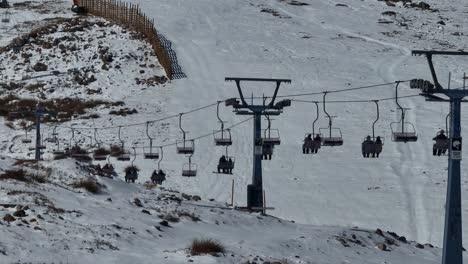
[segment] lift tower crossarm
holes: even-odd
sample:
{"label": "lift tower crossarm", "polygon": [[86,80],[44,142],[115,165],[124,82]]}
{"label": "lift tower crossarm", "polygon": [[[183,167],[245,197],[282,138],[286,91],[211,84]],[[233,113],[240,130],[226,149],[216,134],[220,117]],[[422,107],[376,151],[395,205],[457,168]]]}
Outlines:
{"label": "lift tower crossarm", "polygon": [[417,50],[413,50],[411,55],[426,55],[426,56],[429,66],[436,90],[442,90],[443,88],[439,82],[436,74],[434,66],[432,60],[432,55],[468,55],[468,52],[458,51],[437,51]]}
{"label": "lift tower crossarm", "polygon": [[274,103],[276,99],[277,93],[282,82],[283,83],[291,83],[291,79],[281,79],[261,78],[251,78],[231,77],[227,77],[226,76],[225,81],[233,81],[235,82],[244,108],[249,108],[249,106],[245,100],[242,90],[240,86],[240,82],[243,81],[265,82],[276,82],[276,87],[271,101],[268,105],[269,108],[272,108]]}

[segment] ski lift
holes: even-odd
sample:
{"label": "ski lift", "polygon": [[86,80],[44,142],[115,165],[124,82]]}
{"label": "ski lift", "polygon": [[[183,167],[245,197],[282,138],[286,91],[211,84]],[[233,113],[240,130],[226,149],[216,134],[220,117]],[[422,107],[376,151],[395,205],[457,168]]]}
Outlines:
{"label": "ski lift", "polygon": [[144,158],[147,159],[159,159],[159,154],[156,150],[156,152],[153,152],[153,138],[150,137],[149,132],[149,122],[147,122],[146,125],[146,132],[147,136],[149,139],[150,143],[149,152],[144,152]]}
{"label": "ski lift", "polygon": [[216,147],[217,146],[227,146],[232,145],[232,140],[231,133],[230,129],[224,129],[224,121],[220,118],[219,111],[219,106],[222,101],[218,101],[217,106],[217,117],[221,125],[221,129],[213,132],[214,139]]}
{"label": "ski lift", "polygon": [[303,154],[312,154],[317,153],[321,146],[322,137],[321,137],[320,133],[315,134],[315,124],[316,122],[319,118],[319,109],[318,102],[314,102],[316,106],[316,117],[312,124],[312,133],[306,134],[305,137],[302,149],[303,150]]}
{"label": "ski lift", "polygon": [[372,138],[369,136],[366,137],[362,143],[361,150],[362,154],[364,158],[374,157],[378,158],[382,150],[384,143],[383,137],[377,136],[376,138],[375,133],[375,125],[376,123],[379,119],[379,109],[378,100],[374,100],[375,105],[376,103],[377,113],[376,120],[373,122],[372,127]]}
{"label": "ski lift", "polygon": [[[329,120],[329,123],[328,128],[319,128],[320,134],[328,135],[322,138],[322,145],[325,146],[339,146],[343,145],[343,140],[341,130],[338,128],[333,128],[332,125],[332,118],[337,116],[330,116],[328,112],[326,110],[326,101],[325,99],[328,92],[324,92],[323,101],[323,109]],[[325,131],[329,133],[323,133],[320,131]]]}
{"label": "ski lift", "polygon": [[190,155],[194,153],[194,140],[186,140],[186,133],[183,129],[181,124],[182,116],[184,114],[180,113],[179,118],[179,127],[183,134],[183,139],[181,140],[176,141],[176,146],[178,155],[179,154],[190,154]]}
{"label": "ski lift", "polygon": [[22,139],[21,142],[27,144],[27,143],[31,143],[32,141],[28,136],[28,129],[29,128],[25,127],[25,138]]}
{"label": "ski lift", "polygon": [[191,159],[193,155],[192,153],[188,158],[189,158],[189,162],[183,165],[182,174],[182,176],[187,177],[195,177],[197,174],[197,164],[191,162]]}
{"label": "ski lift", "polygon": [[235,162],[235,158],[228,155],[228,146],[226,146],[226,154],[221,157],[218,163],[217,168],[217,173],[226,174],[232,174],[232,170],[234,169]]}
{"label": "ski lift", "polygon": [[136,151],[135,147],[132,147],[134,152],[134,157],[131,163],[131,166],[130,166],[125,169],[125,181],[128,182],[133,182],[133,184],[138,177],[138,173],[139,169],[135,166],[134,167],[134,162],[136,158]]}
{"label": "ski lift", "polygon": [[[404,108],[399,104],[398,99],[398,87],[400,83],[401,82],[397,82],[395,89],[395,101],[398,108],[401,112],[401,117],[400,121],[391,123],[390,126],[392,133],[392,141],[397,142],[404,142],[404,143],[417,141],[418,137],[415,128],[413,124],[409,122],[405,122],[405,111],[409,109],[410,108]],[[401,130],[398,130],[397,126],[401,126]]]}
{"label": "ski lift", "polygon": [[97,149],[95,149],[93,155],[93,159],[97,161],[101,161],[106,160],[108,155],[110,155],[110,151],[107,149],[103,147],[101,147],[101,142],[99,142],[97,135],[97,128],[95,128],[94,131],[94,139],[96,143]]}
{"label": "ski lift", "polygon": [[162,184],[162,182],[166,180],[166,175],[164,171],[160,168],[160,164],[163,158],[163,149],[164,148],[160,147],[160,158],[158,162],[158,169],[154,171],[151,177],[151,181],[156,184]]}
{"label": "ski lift", "polygon": [[117,156],[117,160],[122,161],[129,161],[130,159],[130,153],[126,150],[125,150],[124,146],[124,142],[121,137],[121,126],[119,126],[118,133],[118,138],[121,143],[121,153]]}
{"label": "ski lift", "polygon": [[262,139],[263,144],[272,145],[280,145],[281,141],[280,139],[279,130],[277,129],[271,129],[271,120],[269,116],[270,115],[266,115],[267,121],[268,121],[268,125],[266,129],[264,131]]}

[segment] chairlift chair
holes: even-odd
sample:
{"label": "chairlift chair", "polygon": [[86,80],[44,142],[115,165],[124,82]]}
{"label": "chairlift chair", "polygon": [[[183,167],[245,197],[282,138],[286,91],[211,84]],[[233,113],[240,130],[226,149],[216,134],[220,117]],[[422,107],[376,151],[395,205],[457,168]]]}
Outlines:
{"label": "chairlift chair", "polygon": [[319,133],[315,134],[315,124],[316,122],[319,118],[319,111],[318,102],[314,102],[316,106],[316,117],[314,120],[312,124],[312,133],[307,133],[306,135],[305,133],[303,147],[302,145],[303,154],[316,154],[320,148],[321,147],[322,139],[322,135]]}
{"label": "chairlift chair", "polygon": [[187,177],[195,177],[197,174],[197,164],[191,162],[191,159],[192,155],[190,155],[189,158],[189,162],[184,164],[183,167],[182,172],[182,176]]}
{"label": "chairlift chair", "polygon": [[176,149],[178,154],[185,154],[192,155],[194,152],[194,140],[186,140],[186,133],[183,129],[181,124],[182,120],[182,113],[180,113],[179,116],[179,127],[183,135],[183,139],[181,140],[177,140],[176,143]]}
{"label": "chairlift chair", "polygon": [[395,89],[395,101],[398,108],[401,112],[401,117],[400,121],[391,123],[390,126],[392,133],[392,141],[397,142],[404,142],[404,143],[417,141],[418,137],[415,128],[413,124],[409,122],[405,122],[405,111],[409,108],[404,108],[399,104],[398,99],[398,87],[400,83],[401,82],[397,82]]}
{"label": "chairlift chair", "polygon": [[58,135],[59,135],[56,131],[57,126],[54,126],[52,133],[50,134],[51,136],[47,138],[47,141],[50,143],[57,143],[58,139]]}
{"label": "chairlift chair", "polygon": [[121,152],[118,154],[117,159],[119,161],[129,161],[130,159],[130,155],[129,151],[125,149],[125,142],[122,140],[121,135],[121,126],[119,126],[118,133],[118,138],[121,143]]}
{"label": "chairlift chair", "polygon": [[228,150],[228,146],[226,146],[226,153],[220,159],[217,166],[217,171],[218,173],[227,174],[232,174],[232,170],[234,169],[235,163],[235,158],[231,156],[229,156]]}
{"label": "chairlift chair", "polygon": [[157,170],[153,171],[153,173],[151,177],[151,181],[154,183],[158,184],[162,184],[162,182],[166,180],[166,173],[160,168],[160,164],[163,158],[163,149],[164,148],[160,147],[160,158],[158,162],[158,166]]}
{"label": "chairlift chair", "polygon": [[230,129],[222,129],[213,132],[215,145],[218,146],[228,146],[232,145],[232,140],[231,133]]}
{"label": "chairlift chair", "polygon": [[277,129],[271,129],[271,120],[268,114],[266,116],[268,123],[267,127],[263,132],[263,136],[262,138],[263,144],[272,145],[280,145],[281,142],[280,137],[279,130]]}
{"label": "chairlift chair", "polygon": [[[322,145],[325,146],[339,146],[343,145],[343,141],[341,129],[332,127],[332,118],[326,110],[326,101],[325,99],[328,92],[324,92],[323,101],[323,108],[324,112],[329,120],[329,123],[328,128],[319,128],[320,134],[323,134],[322,141]],[[328,132],[326,133],[322,133],[322,131]]]}
{"label": "chairlift chair", "polygon": [[365,137],[361,145],[361,151],[364,158],[374,157],[378,158],[383,149],[384,142],[384,138],[379,137],[380,141],[378,143],[375,137],[373,137],[367,136],[369,137]]}
{"label": "chairlift chair", "polygon": [[110,162],[109,160],[110,156],[108,154],[107,159],[107,160],[106,164],[103,165],[101,169],[103,173],[110,175],[117,175],[113,166]]}
{"label": "chairlift chair", "polygon": [[95,150],[93,154],[93,159],[97,161],[102,161],[107,159],[108,154],[105,153],[101,151],[101,148],[99,148]]}
{"label": "chairlift chair", "polygon": [[94,139],[96,143],[95,148],[96,146],[96,148],[93,153],[93,159],[97,161],[102,161],[107,159],[108,155],[110,155],[110,150],[105,149],[107,148],[101,147],[103,142],[100,142],[97,135],[98,134],[98,130],[96,127],[94,130]]}
{"label": "chairlift chair", "polygon": [[[304,142],[302,147],[303,149],[303,154],[316,154],[321,147],[322,141],[322,135],[318,133],[317,134],[313,133],[308,133],[310,134],[305,134],[304,138]],[[310,135],[310,140],[309,138]]]}
{"label": "chairlift chair", "polygon": [[274,145],[270,144],[267,144],[263,143],[262,146],[262,160],[271,160],[274,148]]}
{"label": "chairlift chair", "polygon": [[281,141],[280,139],[279,130],[277,129],[272,129],[268,128],[263,131],[264,132],[263,135],[262,140],[264,144],[276,145],[280,145]]}
{"label": "chairlift chair", "polygon": [[125,181],[128,182],[132,182],[134,183],[138,178],[138,170],[137,168],[132,166],[132,167],[127,168],[125,172]]}
{"label": "chairlift chair", "polygon": [[153,148],[153,139],[149,134],[149,122],[147,122],[146,125],[146,132],[148,139],[149,137],[150,144],[149,148],[149,152],[145,151],[145,147],[143,150],[144,150],[144,158],[147,159],[159,159],[159,154],[156,150],[154,153]]}
{"label": "chairlift chair", "polygon": [[217,168],[217,172],[223,174],[232,174],[232,170],[234,169],[235,163],[235,159],[234,157],[226,156],[226,159],[227,160],[218,162]]}
{"label": "chairlift chair", "polygon": [[[418,137],[416,133],[415,128],[413,124],[409,122],[393,122],[389,125],[391,126],[392,136],[392,141],[397,142],[404,142],[404,143],[417,141]],[[401,130],[399,130],[395,127],[398,126],[396,125],[401,126]]]}
{"label": "chairlift chair", "polygon": [[21,142],[26,144],[31,143],[32,143],[32,141],[28,136],[28,128],[25,128],[25,138],[22,139]]}
{"label": "chairlift chair", "polygon": [[69,152],[70,156],[75,159],[81,161],[87,161],[87,162],[91,161],[91,159],[87,151],[82,149],[77,145],[73,147],[69,150]]}
{"label": "chairlift chair", "polygon": [[218,101],[217,104],[217,116],[218,120],[221,125],[221,129],[213,132],[214,140],[216,146],[227,146],[232,145],[232,140],[231,133],[230,129],[224,129],[224,121],[220,118],[219,111],[219,106],[222,101]]}
{"label": "chairlift chair", "polygon": [[379,109],[378,100],[373,100],[376,105],[376,109],[377,109],[376,113],[376,118],[373,123],[372,126],[372,138],[370,135],[364,138],[364,139],[361,145],[361,151],[364,158],[374,157],[378,158],[380,154],[382,151],[384,143],[384,138],[380,136],[375,137],[375,125],[379,119],[380,118],[380,114]]}
{"label": "chairlift chair", "polygon": [[11,14],[9,10],[7,9],[4,13],[4,14],[1,20],[2,23],[9,23],[10,21]]}
{"label": "chairlift chair", "polygon": [[125,181],[128,182],[133,182],[133,183],[137,180],[138,176],[138,170],[139,170],[135,165],[134,167],[134,162],[136,158],[136,151],[135,147],[133,147],[134,155],[134,157],[132,161],[130,166],[125,169]]}

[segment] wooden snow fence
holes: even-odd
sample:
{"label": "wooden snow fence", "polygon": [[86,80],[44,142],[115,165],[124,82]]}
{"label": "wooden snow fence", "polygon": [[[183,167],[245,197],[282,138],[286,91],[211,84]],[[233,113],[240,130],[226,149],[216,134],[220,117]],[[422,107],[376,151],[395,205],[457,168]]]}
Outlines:
{"label": "wooden snow fence", "polygon": [[78,6],[84,8],[85,12],[97,16],[101,17],[135,31],[143,35],[151,45],[161,65],[164,69],[168,78],[172,80],[172,70],[171,61],[165,48],[161,43],[161,42],[154,24],[154,19],[150,19],[143,13],[138,5],[115,0],[78,0]]}

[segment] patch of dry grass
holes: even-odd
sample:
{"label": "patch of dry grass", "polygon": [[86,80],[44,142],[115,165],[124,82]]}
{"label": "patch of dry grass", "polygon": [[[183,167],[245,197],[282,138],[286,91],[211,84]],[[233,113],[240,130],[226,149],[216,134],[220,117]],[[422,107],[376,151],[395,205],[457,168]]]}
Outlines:
{"label": "patch of dry grass", "polygon": [[190,252],[192,255],[211,254],[219,253],[223,253],[225,252],[225,248],[220,242],[210,239],[196,239],[194,240],[193,240],[191,245],[190,248]]}

